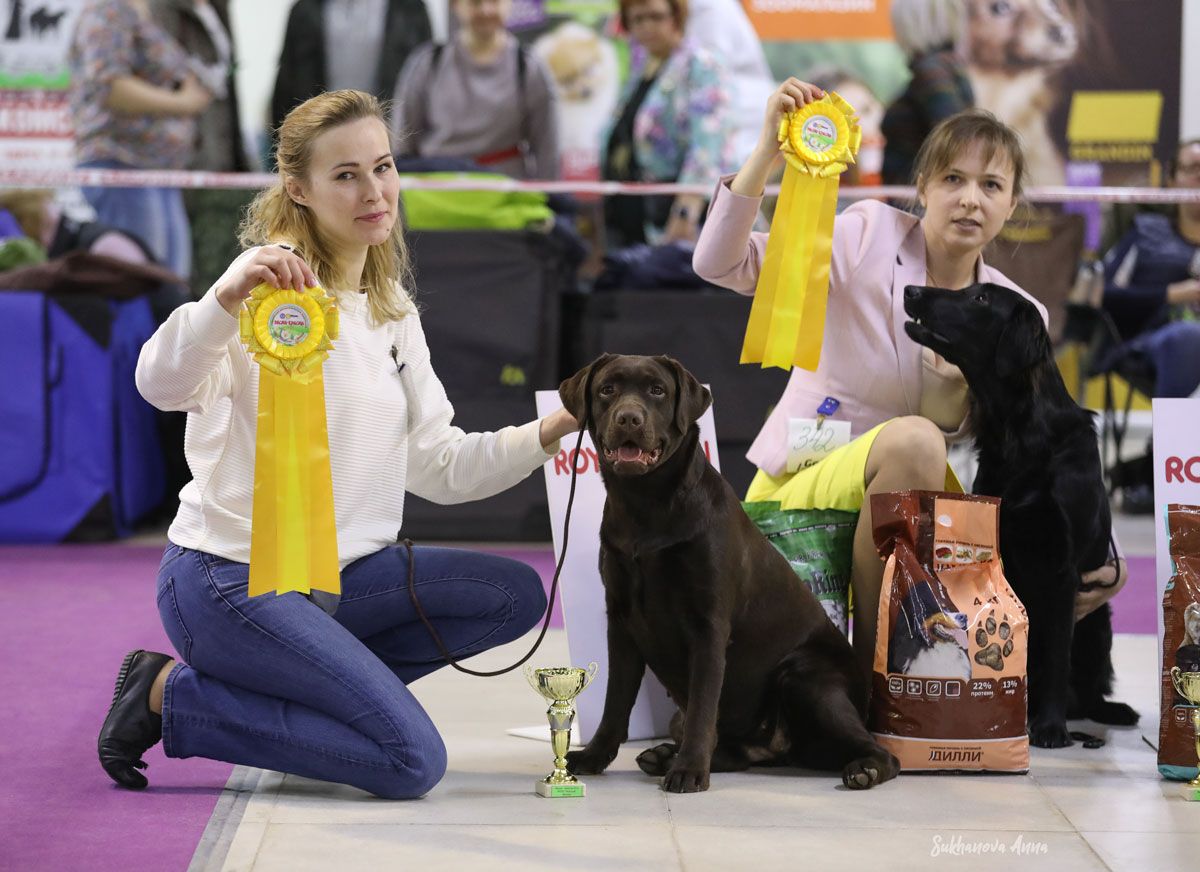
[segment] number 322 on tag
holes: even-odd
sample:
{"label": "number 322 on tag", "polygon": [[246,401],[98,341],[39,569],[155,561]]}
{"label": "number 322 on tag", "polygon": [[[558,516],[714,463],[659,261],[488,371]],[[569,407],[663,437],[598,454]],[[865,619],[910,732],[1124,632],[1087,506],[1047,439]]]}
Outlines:
{"label": "number 322 on tag", "polygon": [[816,418],[789,418],[788,423],[788,448],[786,470],[792,472],[807,468],[822,460],[835,450],[849,443],[851,436],[851,422],[825,419],[818,425]]}

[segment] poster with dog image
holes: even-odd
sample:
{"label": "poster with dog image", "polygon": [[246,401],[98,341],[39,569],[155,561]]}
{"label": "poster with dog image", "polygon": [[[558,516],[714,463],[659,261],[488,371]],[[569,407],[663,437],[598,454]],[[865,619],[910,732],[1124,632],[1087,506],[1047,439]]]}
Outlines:
{"label": "poster with dog image", "polygon": [[0,166],[10,169],[68,169],[74,166],[73,132],[68,102],[69,71],[67,57],[75,19],[83,0],[0,0]]}
{"label": "poster with dog image", "polygon": [[1143,185],[1159,183],[1162,162],[1170,158],[1179,134],[1182,0],[1004,0],[968,0],[968,24],[963,48],[977,105],[990,110],[1020,133],[1027,152],[1030,185]]}
{"label": "poster with dog image", "polygon": [[[1169,158],[1179,135],[1182,0],[964,0],[967,15],[958,45],[978,106],[992,111],[1021,134],[1029,157],[1029,185],[1151,185],[1159,183],[1162,162]],[[762,40],[771,71],[777,79],[793,76],[838,90],[863,114],[871,115],[874,100],[885,107],[903,91],[910,76],[905,57],[892,38],[889,1],[823,0],[745,0],[746,9]],[[852,98],[841,83],[852,76],[859,84]],[[864,145],[875,129],[864,123]]]}
{"label": "poster with dog image", "polygon": [[561,154],[560,175],[565,180],[595,180],[599,178],[599,155],[602,134],[616,106],[626,62],[626,47],[613,37],[611,26],[617,7],[616,0],[524,0],[515,4],[508,26],[550,72],[558,97],[559,146]]}

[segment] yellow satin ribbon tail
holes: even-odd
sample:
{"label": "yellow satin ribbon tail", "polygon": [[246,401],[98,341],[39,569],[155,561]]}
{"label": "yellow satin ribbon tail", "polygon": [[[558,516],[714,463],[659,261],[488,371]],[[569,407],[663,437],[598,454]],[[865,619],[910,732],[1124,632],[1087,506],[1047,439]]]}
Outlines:
{"label": "yellow satin ribbon tail", "polygon": [[321,590],[339,594],[340,584],[324,396],[323,379],[319,373],[307,381],[276,375],[265,368],[261,369],[256,452],[249,595],[277,592]]}

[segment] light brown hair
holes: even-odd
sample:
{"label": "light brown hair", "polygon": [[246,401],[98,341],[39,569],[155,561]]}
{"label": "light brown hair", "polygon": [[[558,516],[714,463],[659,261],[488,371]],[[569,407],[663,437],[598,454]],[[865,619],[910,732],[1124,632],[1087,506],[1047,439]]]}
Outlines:
{"label": "light brown hair", "polygon": [[985,164],[990,164],[998,153],[1005,155],[1011,163],[1013,171],[1012,197],[1015,202],[1022,194],[1026,171],[1024,151],[1017,133],[988,111],[976,108],[962,111],[944,120],[933,129],[921,146],[914,164],[913,184],[921,188],[946,169],[950,167],[964,150],[975,144],[982,145]]}
{"label": "light brown hair", "polygon": [[[688,0],[667,0],[677,28],[681,31],[685,29],[688,17]],[[628,19],[631,10],[635,8],[646,4],[647,0],[619,0],[619,15],[622,28],[629,33],[630,27]]]}
{"label": "light brown hair", "polygon": [[385,110],[379,100],[371,94],[354,90],[338,90],[317,95],[291,109],[277,131],[277,182],[258,195],[250,205],[241,228],[240,239],[243,245],[259,245],[282,241],[291,242],[321,281],[333,283],[337,290],[365,291],[373,321],[378,324],[401,319],[410,311],[407,301],[407,288],[411,286],[411,270],[401,222],[398,217],[387,240],[369,247],[360,283],[357,288],[349,287],[351,280],[341,274],[334,248],[320,234],[316,220],[308,208],[295,202],[286,191],[284,179],[308,180],[314,140],[324,131],[362,119],[377,119],[388,129]]}

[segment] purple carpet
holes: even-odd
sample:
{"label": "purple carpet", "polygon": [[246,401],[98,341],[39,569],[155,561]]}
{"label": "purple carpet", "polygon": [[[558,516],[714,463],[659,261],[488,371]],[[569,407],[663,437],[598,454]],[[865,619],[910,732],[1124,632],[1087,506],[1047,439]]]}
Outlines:
{"label": "purple carpet", "polygon": [[1158,600],[1155,577],[1155,558],[1151,556],[1127,557],[1128,579],[1124,588],[1112,601],[1113,619],[1114,633],[1147,634],[1156,635],[1161,604]]}
{"label": "purple carpet", "polygon": [[0,869],[186,870],[232,766],[205,760],[164,760],[160,744],[146,755],[150,789],[136,793],[116,787],[98,765],[95,739],[112,697],[114,681],[124,653],[137,646],[170,652],[154,602],[156,570],[162,549],[119,545],[0,547],[0,683],[6,698],[0,736],[0,764],[5,778],[0,790]]}
{"label": "purple carpet", "polygon": [[[102,771],[96,759],[96,736],[112,696],[113,683],[124,653],[136,647],[172,652],[161,626],[154,600],[155,578],[161,547],[115,545],[0,547],[0,683],[6,698],[0,736],[0,870],[67,869],[71,868],[185,870],[232,768],[229,764],[197,759],[166,760],[159,745],[146,754],[150,789],[139,793],[118,789]],[[548,590],[555,564],[549,548],[498,547],[487,550],[527,562],[541,573]],[[556,605],[551,626],[562,627],[561,609]]]}

